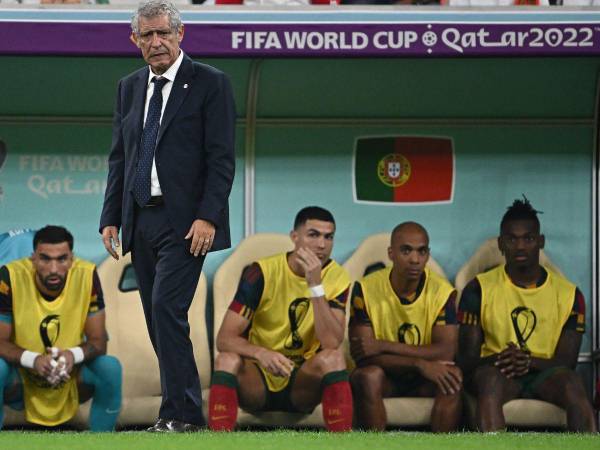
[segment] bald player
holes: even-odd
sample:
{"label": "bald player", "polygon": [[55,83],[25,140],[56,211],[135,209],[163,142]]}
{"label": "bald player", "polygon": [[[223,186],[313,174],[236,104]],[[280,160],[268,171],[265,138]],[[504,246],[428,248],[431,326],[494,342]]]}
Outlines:
{"label": "bald player", "polygon": [[357,367],[351,375],[357,421],[360,428],[374,430],[384,430],[386,425],[386,411],[382,400],[387,397],[435,397],[431,418],[431,431],[444,432],[455,430],[459,423],[461,410],[462,373],[453,363],[458,333],[455,310],[456,292],[446,279],[426,268],[430,253],[428,232],[419,223],[406,222],[394,227],[388,254],[394,266],[370,274],[355,284],[352,295],[352,313],[349,330],[351,353]]}

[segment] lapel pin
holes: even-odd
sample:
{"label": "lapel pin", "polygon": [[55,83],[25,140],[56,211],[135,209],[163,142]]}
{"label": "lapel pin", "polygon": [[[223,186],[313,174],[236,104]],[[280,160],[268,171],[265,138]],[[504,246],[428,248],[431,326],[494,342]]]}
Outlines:
{"label": "lapel pin", "polygon": [[184,84],[183,88],[186,89],[188,88],[188,84],[186,84],[188,83]]}

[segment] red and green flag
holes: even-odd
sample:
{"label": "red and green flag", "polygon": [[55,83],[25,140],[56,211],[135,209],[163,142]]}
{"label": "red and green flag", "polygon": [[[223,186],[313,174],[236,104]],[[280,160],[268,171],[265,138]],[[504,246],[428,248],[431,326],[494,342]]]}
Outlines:
{"label": "red and green flag", "polygon": [[438,203],[451,202],[453,197],[454,177],[454,159],[452,139],[443,137],[399,136],[395,137],[366,137],[357,139],[354,158],[354,194],[356,202],[405,203]]}

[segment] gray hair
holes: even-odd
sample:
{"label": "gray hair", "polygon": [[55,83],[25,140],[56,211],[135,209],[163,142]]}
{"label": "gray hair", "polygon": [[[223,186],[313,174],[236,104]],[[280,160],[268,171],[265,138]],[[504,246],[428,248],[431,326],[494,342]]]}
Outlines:
{"label": "gray hair", "polygon": [[135,35],[139,35],[139,18],[142,17],[148,19],[166,15],[169,19],[171,31],[175,31],[181,28],[182,24],[179,10],[168,0],[148,0],[140,3],[137,10],[133,15],[131,21],[131,30]]}

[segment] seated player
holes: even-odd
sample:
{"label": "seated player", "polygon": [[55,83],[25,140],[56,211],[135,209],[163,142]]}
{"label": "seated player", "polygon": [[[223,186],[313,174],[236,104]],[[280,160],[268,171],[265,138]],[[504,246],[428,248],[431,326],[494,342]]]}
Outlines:
{"label": "seated player", "polygon": [[477,420],[479,429],[486,432],[505,429],[505,422],[502,406],[508,401],[518,398],[535,398],[551,402],[566,410],[568,428],[572,431],[592,431],[596,429],[592,409],[581,380],[574,371],[585,326],[585,302],[582,294],[573,283],[539,263],[540,250],[544,247],[545,239],[541,233],[537,212],[526,199],[515,201],[502,218],[498,245],[507,262],[479,275],[464,288],[459,305],[459,361],[467,379],[466,388],[477,397]]}
{"label": "seated player", "polygon": [[291,235],[295,250],[259,260],[245,269],[236,294],[225,316],[217,337],[217,347],[220,352],[216,358],[209,399],[209,427],[213,430],[231,430],[235,427],[238,405],[249,412],[280,411],[310,413],[321,402],[325,424],[329,431],[347,431],[352,426],[352,398],[344,356],[340,349],[345,333],[345,310],[350,282],[346,271],[330,258],[336,226],[331,212],[314,205],[303,209],[297,214]]}
{"label": "seated player", "polygon": [[106,355],[107,338],[103,297],[99,280],[94,264],[73,257],[73,237],[64,227],[47,226],[34,233],[32,257],[13,261],[0,268],[0,426],[2,425],[4,402],[16,409],[25,409],[25,417],[28,422],[45,426],[57,426],[74,417],[80,403],[93,396],[89,424],[91,431],[110,431],[114,429],[121,404],[121,366],[116,358]]}
{"label": "seated player", "polygon": [[462,373],[453,363],[458,333],[455,308],[456,292],[447,280],[425,267],[430,254],[428,232],[420,225],[413,222],[405,222],[395,227],[391,235],[391,242],[388,252],[394,266],[371,273],[355,284],[352,295],[352,313],[349,330],[351,354],[357,365],[351,376],[358,426],[363,429],[384,430],[386,425],[386,411],[382,400],[387,397],[435,397],[431,418],[431,429],[439,433],[457,429],[461,415]]}

